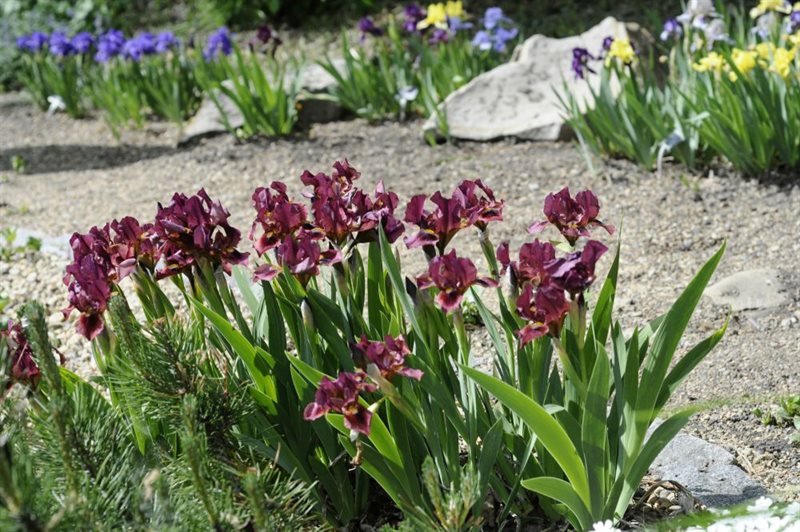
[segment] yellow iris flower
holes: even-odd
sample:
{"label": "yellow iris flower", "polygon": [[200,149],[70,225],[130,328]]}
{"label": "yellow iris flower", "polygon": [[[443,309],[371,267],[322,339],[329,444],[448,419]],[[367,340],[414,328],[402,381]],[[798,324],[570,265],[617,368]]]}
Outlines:
{"label": "yellow iris flower", "polygon": [[445,6],[445,10],[447,17],[454,18],[463,18],[464,14],[463,6],[461,1],[448,1]]}
{"label": "yellow iris flower", "polygon": [[417,28],[421,30],[433,26],[442,29],[448,29],[447,18],[463,18],[465,13],[461,1],[449,1],[445,3],[428,4],[426,11],[426,18],[418,23]]}
{"label": "yellow iris flower", "polygon": [[800,31],[792,35],[786,36],[785,38],[793,47],[797,47],[800,43]]}
{"label": "yellow iris flower", "polygon": [[606,58],[605,65],[610,66],[612,58],[617,58],[625,64],[630,64],[636,59],[636,53],[628,39],[623,39],[614,39],[611,44]]}
{"label": "yellow iris flower", "polygon": [[717,74],[720,74],[725,64],[725,60],[723,56],[713,51],[708,53],[708,55],[700,59],[697,63],[693,64],[693,69],[698,72],[713,72]]}
{"label": "yellow iris flower", "polygon": [[795,57],[795,49],[776,48],[773,57],[773,61],[770,67],[770,71],[778,73],[784,79],[788,77],[792,65]]}
{"label": "yellow iris flower", "polygon": [[792,8],[786,4],[786,2],[782,0],[760,0],[758,5],[750,10],[750,14],[751,18],[757,18],[770,11],[773,11],[785,14],[791,14]]}
{"label": "yellow iris flower", "polygon": [[[732,61],[741,74],[746,75],[751,71],[757,67],[758,52],[751,50],[742,50],[737,48],[732,51]],[[728,75],[730,80],[734,82],[739,78],[736,72],[730,72]]]}

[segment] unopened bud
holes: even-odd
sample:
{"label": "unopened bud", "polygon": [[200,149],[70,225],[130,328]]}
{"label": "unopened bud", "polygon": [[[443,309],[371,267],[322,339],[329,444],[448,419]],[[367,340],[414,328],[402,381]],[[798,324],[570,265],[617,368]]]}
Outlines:
{"label": "unopened bud", "polygon": [[310,331],[314,330],[314,320],[313,313],[310,306],[304,298],[300,306],[301,313],[305,327]]}
{"label": "unopened bud", "polygon": [[[396,389],[381,373],[377,365],[371,363],[367,365],[367,373],[372,380],[377,384],[379,389],[388,397],[391,398],[397,395]],[[368,408],[372,409],[378,403],[375,403]]]}

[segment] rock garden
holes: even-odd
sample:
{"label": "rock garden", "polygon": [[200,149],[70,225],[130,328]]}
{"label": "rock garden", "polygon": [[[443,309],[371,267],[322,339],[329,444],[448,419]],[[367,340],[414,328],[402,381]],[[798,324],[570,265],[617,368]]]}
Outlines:
{"label": "rock garden", "polygon": [[646,9],[636,1],[590,8],[529,3],[255,2],[135,2],[93,1],[73,10],[58,3],[0,2],[7,33],[0,52],[6,90],[0,93],[0,517],[3,530],[706,530],[800,530],[800,180],[800,4],[769,0],[750,5],[698,0]]}

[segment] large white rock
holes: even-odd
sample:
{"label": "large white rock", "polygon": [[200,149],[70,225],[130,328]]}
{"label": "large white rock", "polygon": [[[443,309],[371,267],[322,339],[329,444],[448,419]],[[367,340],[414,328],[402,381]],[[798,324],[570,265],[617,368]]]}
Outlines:
{"label": "large white rock", "polygon": [[[442,105],[448,124],[450,136],[461,139],[483,141],[506,137],[513,137],[530,140],[556,140],[565,137],[566,130],[557,93],[563,90],[563,85],[566,80],[578,99],[588,101],[590,94],[586,81],[575,79],[571,69],[572,51],[574,47],[585,47],[594,55],[600,50],[605,37],[628,38],[628,32],[625,24],[609,16],[597,25],[581,35],[559,39],[538,35],[531,36],[517,49],[511,62],[499,66],[475,78],[463,87],[449,95]],[[435,116],[430,118],[424,125],[425,133],[438,132]],[[599,76],[588,75],[587,79],[596,87],[599,83]]]}

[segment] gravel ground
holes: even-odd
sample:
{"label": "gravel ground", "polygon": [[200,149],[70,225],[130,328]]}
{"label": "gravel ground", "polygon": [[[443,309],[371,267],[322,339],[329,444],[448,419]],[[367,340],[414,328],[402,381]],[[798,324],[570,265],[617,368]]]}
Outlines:
{"label": "gravel ground", "polygon": [[[631,327],[663,313],[700,266],[726,239],[729,247],[714,279],[751,269],[769,267],[782,271],[787,303],[768,313],[734,313],[726,336],[682,388],[671,405],[702,404],[708,407],[690,423],[689,431],[732,450],[742,465],[779,496],[800,500],[800,453],[788,441],[793,429],[762,426],[752,410],[756,405],[768,409],[780,395],[800,393],[800,323],[800,280],[793,269],[800,260],[800,216],[800,187],[741,179],[735,176],[682,176],[680,168],[668,168],[662,178],[622,161],[601,165],[600,175],[590,174],[581,155],[569,144],[499,142],[483,144],[468,143],[430,148],[421,140],[419,123],[370,126],[360,121],[324,124],[297,138],[239,144],[230,136],[216,137],[179,150],[171,147],[172,136],[158,129],[128,133],[117,144],[100,120],[73,121],[64,116],[47,117],[24,105],[0,107],[0,227],[17,226],[59,236],[129,214],[144,219],[152,218],[157,201],[167,202],[174,191],[193,193],[201,186],[230,209],[234,223],[245,229],[251,221],[250,195],[255,187],[277,179],[287,180],[295,192],[300,191],[298,175],[305,169],[327,171],[334,160],[346,157],[361,171],[365,189],[382,179],[405,200],[415,193],[452,189],[462,178],[481,178],[507,201],[506,221],[493,227],[493,240],[511,239],[512,247],[523,243],[527,224],[538,217],[545,194],[568,184],[574,191],[591,187],[602,200],[604,219],[624,229],[618,310],[623,327]],[[12,300],[5,312],[10,316],[21,301],[32,296],[43,300],[52,313],[51,321],[73,368],[84,375],[93,372],[87,346],[60,319],[57,311],[65,305],[65,292],[61,281],[64,259],[40,255],[18,255],[9,263],[0,262],[0,292]],[[703,299],[682,348],[687,348],[723,323],[727,310]],[[465,232],[453,243],[462,254],[480,256],[477,239]],[[15,154],[27,161],[25,174],[13,173],[10,160]],[[423,264],[416,254],[407,265],[407,273],[420,273]],[[489,342],[479,334],[477,350]]]}

